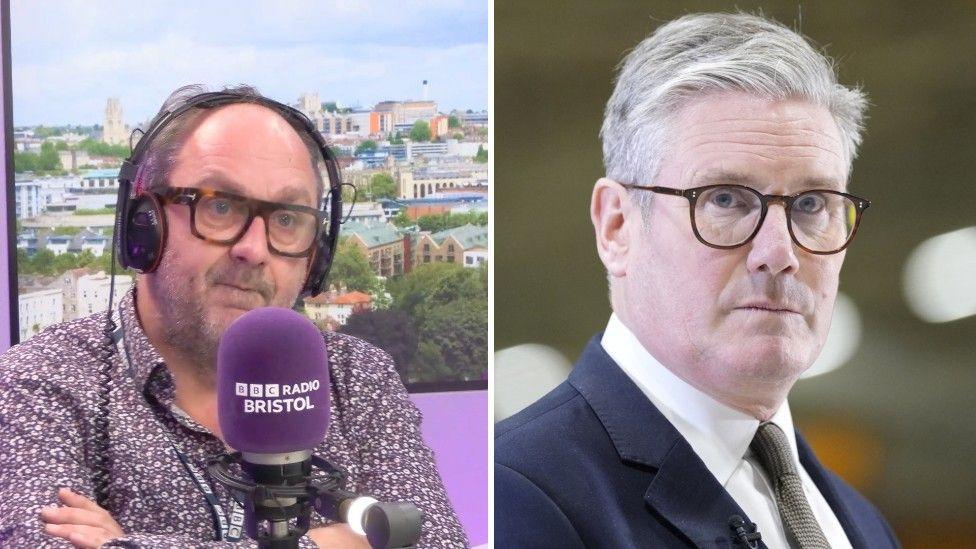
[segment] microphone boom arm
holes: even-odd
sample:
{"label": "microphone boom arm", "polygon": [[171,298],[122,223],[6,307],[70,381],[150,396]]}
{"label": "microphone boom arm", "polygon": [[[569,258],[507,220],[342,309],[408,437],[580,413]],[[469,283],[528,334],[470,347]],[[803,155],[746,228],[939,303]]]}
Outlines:
{"label": "microphone boom arm", "polygon": [[[311,508],[329,520],[349,523],[356,533],[365,534],[373,549],[388,549],[412,547],[419,537],[423,514],[414,504],[401,502],[381,502],[345,490],[345,474],[320,457],[313,455],[300,467],[307,472],[302,481],[294,484],[263,484],[231,473],[231,465],[242,465],[241,452],[230,454],[222,454],[208,460],[207,470],[216,481],[228,488],[239,503],[246,506],[253,518],[271,521],[270,532],[258,533],[256,521],[249,521],[247,530],[249,536],[258,541],[262,549],[284,549],[298,546],[297,541],[309,528]],[[314,478],[309,475],[314,468],[325,474]],[[298,518],[295,527],[288,527],[288,521],[292,518]]]}

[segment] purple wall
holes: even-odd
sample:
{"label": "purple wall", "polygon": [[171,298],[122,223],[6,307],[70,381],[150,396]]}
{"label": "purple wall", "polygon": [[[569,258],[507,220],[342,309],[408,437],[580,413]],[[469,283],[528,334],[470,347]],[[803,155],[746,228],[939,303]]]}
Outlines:
{"label": "purple wall", "polygon": [[473,546],[486,544],[488,540],[488,398],[487,391],[465,391],[461,392],[423,393],[412,395],[412,399],[423,414],[423,435],[429,446],[433,449],[439,470],[450,499]]}

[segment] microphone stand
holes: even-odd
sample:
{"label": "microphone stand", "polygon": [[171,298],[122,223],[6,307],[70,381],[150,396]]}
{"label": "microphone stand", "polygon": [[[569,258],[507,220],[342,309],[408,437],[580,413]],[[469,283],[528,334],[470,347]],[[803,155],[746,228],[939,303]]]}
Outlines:
{"label": "microphone stand", "polygon": [[[242,459],[241,453],[223,454],[208,461],[207,469],[214,479],[229,489],[237,500],[238,495],[246,496],[246,502],[239,501],[245,508],[245,522],[247,535],[258,542],[259,549],[298,549],[298,541],[309,529],[312,507],[322,516],[337,522],[353,522],[362,528],[371,546],[375,549],[411,548],[420,535],[422,512],[410,503],[377,502],[345,490],[345,475],[325,460],[306,451],[301,453],[300,459],[286,464],[256,463]],[[247,476],[242,478],[231,472],[231,466],[237,464]],[[361,515],[351,512],[358,502],[359,507],[366,506]],[[323,476],[311,479],[313,468],[323,472]],[[254,454],[248,454],[248,460],[255,459]],[[295,526],[290,526],[291,519],[295,519]],[[266,522],[268,527],[260,528]]]}

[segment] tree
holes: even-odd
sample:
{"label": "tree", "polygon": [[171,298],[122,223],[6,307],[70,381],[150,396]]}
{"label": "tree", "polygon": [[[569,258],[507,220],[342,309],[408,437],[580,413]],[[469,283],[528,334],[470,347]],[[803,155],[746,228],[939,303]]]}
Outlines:
{"label": "tree", "polygon": [[411,272],[389,282],[388,287],[393,300],[393,308],[405,311],[414,318],[418,331],[422,331],[423,324],[429,310],[440,305],[445,305],[460,299],[471,299],[487,301],[487,287],[482,284],[477,270],[465,268],[457,263],[436,262],[417,266]]}
{"label": "tree", "polygon": [[479,147],[473,160],[478,163],[488,163],[488,154],[483,145],[479,145]]}
{"label": "tree", "polygon": [[373,175],[370,181],[370,188],[374,199],[387,198],[397,198],[397,187],[396,183],[391,175],[386,173],[378,173]]}
{"label": "tree", "polygon": [[52,136],[61,135],[62,131],[60,128],[52,127],[46,127],[41,125],[34,128],[34,136],[38,138],[44,139]]}
{"label": "tree", "polygon": [[36,153],[28,152],[14,152],[14,164],[16,173],[31,172],[37,171],[39,158]]}
{"label": "tree", "polygon": [[106,156],[120,158],[125,158],[129,156],[130,151],[127,145],[115,145],[106,143],[101,141],[97,141],[91,138],[87,138],[78,143],[77,147],[85,151],[94,156]]}
{"label": "tree", "polygon": [[488,360],[487,356],[488,318],[487,300],[482,299],[460,299],[458,301],[432,308],[428,313],[421,334],[422,340],[436,346],[452,374],[452,378],[458,380],[467,380],[486,379]]}
{"label": "tree", "polygon": [[51,171],[60,169],[60,158],[54,144],[50,142],[43,142],[41,152],[38,158],[37,169],[44,171]]}
{"label": "tree", "polygon": [[390,136],[389,140],[391,145],[403,145],[403,139],[400,131],[396,131],[395,133]]}
{"label": "tree", "polygon": [[376,293],[382,289],[381,284],[373,272],[363,251],[348,238],[342,238],[338,246],[335,259],[333,261],[329,278],[337,283],[344,283],[348,289],[371,293]]}
{"label": "tree", "polygon": [[368,152],[376,151],[378,147],[377,143],[372,140],[364,140],[358,144],[356,148],[353,156],[357,156],[364,152],[370,151]]}
{"label": "tree", "polygon": [[437,232],[452,228],[459,227],[468,224],[472,224],[482,226],[487,226],[488,222],[488,217],[487,212],[470,212],[455,214],[456,213],[443,212],[445,213],[420,216],[416,222],[420,229],[424,231]]}
{"label": "tree", "polygon": [[390,220],[394,225],[401,228],[408,227],[416,225],[416,222],[408,216],[405,210],[401,210]]}
{"label": "tree", "polygon": [[36,252],[30,260],[30,272],[34,274],[49,275],[54,274],[53,266],[56,256],[52,251],[45,249],[41,249]]}
{"label": "tree", "polygon": [[384,350],[390,354],[401,377],[406,381],[408,368],[412,364],[417,353],[418,343],[418,336],[413,326],[412,320],[405,312],[397,310],[367,310],[353,313],[349,317],[345,325],[340,328],[339,332],[360,338]]}
{"label": "tree", "polygon": [[451,115],[448,119],[448,128],[452,129],[461,128],[461,122],[457,116]]}
{"label": "tree", "polygon": [[409,382],[430,382],[448,380],[453,379],[453,373],[446,363],[438,347],[434,343],[426,341],[421,341],[418,346],[418,350],[416,358],[414,362],[409,369]]}
{"label": "tree", "polygon": [[429,125],[426,121],[418,120],[413,125],[410,134],[410,139],[416,142],[428,142],[431,138],[431,134]]}

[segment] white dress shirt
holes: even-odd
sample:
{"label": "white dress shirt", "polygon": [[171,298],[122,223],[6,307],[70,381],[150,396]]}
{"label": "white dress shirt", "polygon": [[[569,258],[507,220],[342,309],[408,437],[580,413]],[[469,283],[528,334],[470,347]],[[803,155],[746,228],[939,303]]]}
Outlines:
{"label": "white dress shirt", "polygon": [[[682,380],[656,360],[614,313],[610,318],[601,343],[610,356],[687,441],[709,470],[748,516],[755,523],[764,543],[772,549],[790,547],[776,504],[772,485],[749,447],[761,422],[751,416],[721,403]],[[826,501],[799,461],[794,428],[788,403],[784,403],[770,420],[781,428],[788,439],[794,463],[800,473],[804,491],[816,518],[833,549],[847,549],[851,545],[841,525]]]}

